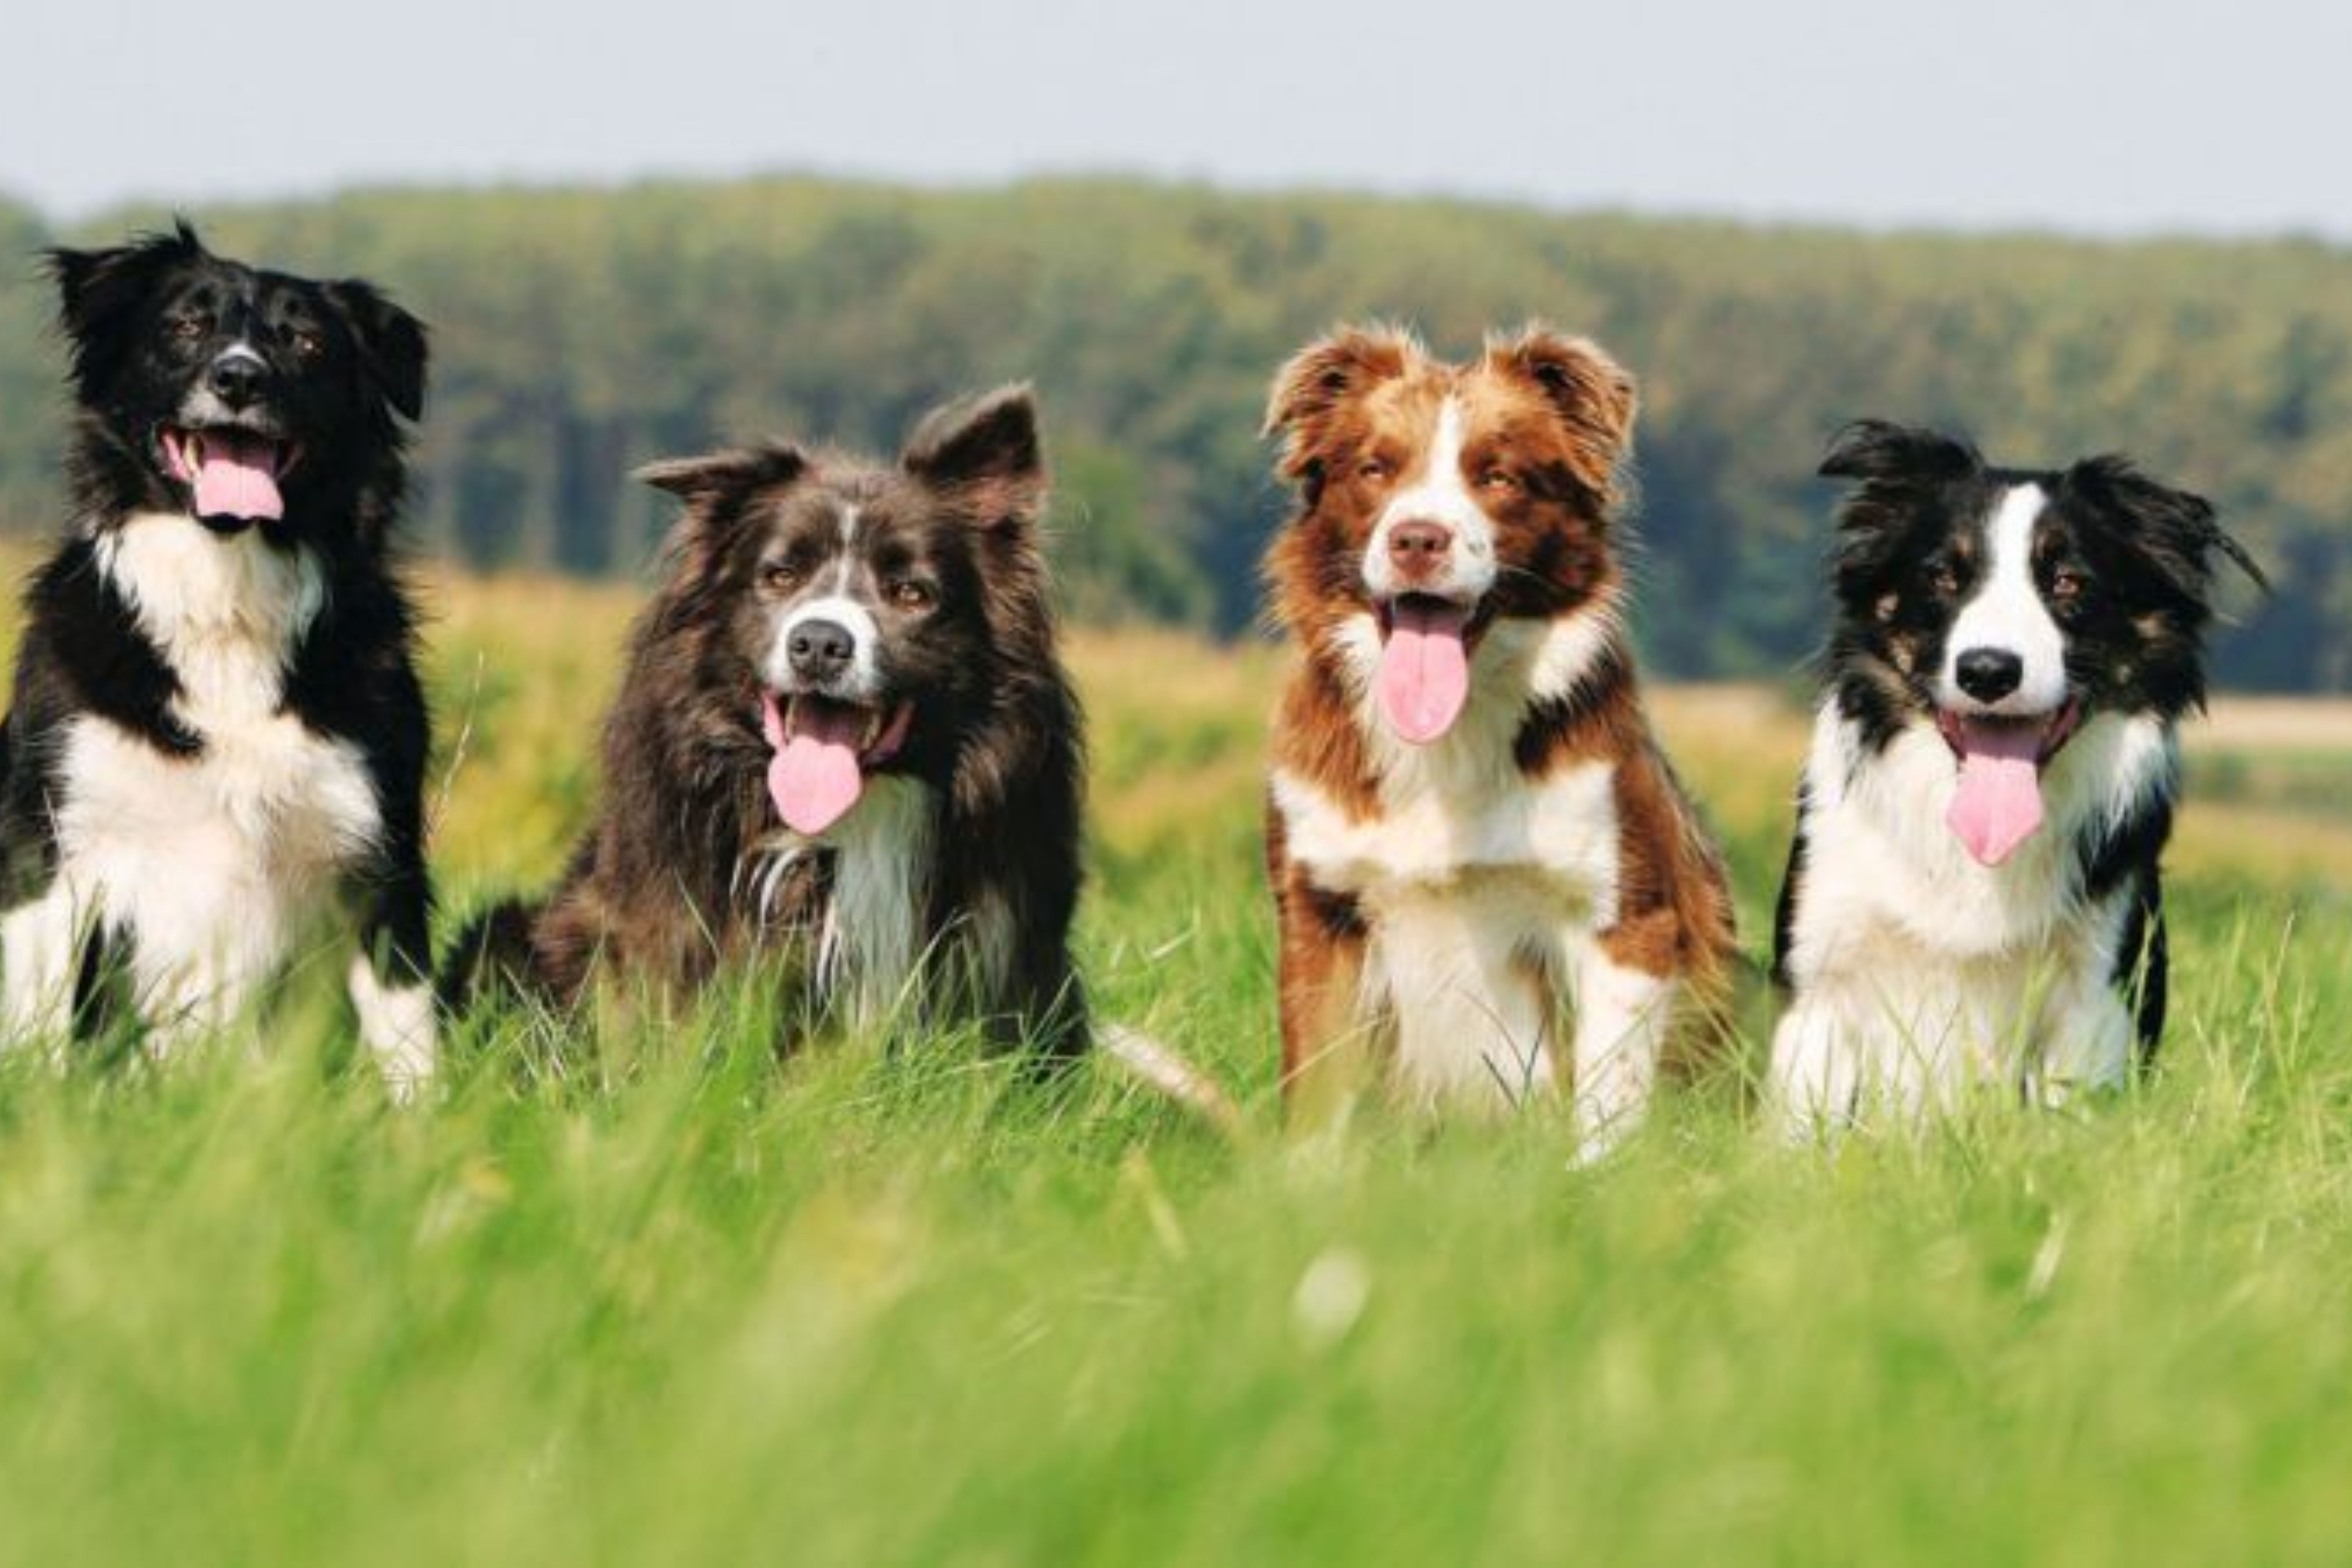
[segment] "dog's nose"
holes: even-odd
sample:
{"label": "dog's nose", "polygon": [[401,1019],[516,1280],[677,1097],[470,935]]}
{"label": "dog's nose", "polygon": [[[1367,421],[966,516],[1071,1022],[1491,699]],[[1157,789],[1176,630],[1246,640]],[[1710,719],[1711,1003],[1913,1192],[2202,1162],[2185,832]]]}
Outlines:
{"label": "dog's nose", "polygon": [[1957,660],[1955,672],[1958,684],[1965,693],[1981,702],[1994,703],[2014,692],[2022,682],[2023,664],[2020,655],[2005,649],[1980,647],[1963,651]]}
{"label": "dog's nose", "polygon": [[1400,524],[1391,530],[1387,550],[1392,568],[1407,581],[1419,581],[1433,574],[1449,555],[1453,539],[1452,531],[1439,522],[1416,521]]}
{"label": "dog's nose", "polygon": [[244,353],[222,358],[212,366],[207,378],[208,390],[232,409],[241,409],[250,405],[259,396],[267,377],[267,369],[260,362]]}
{"label": "dog's nose", "polygon": [[851,634],[837,623],[822,619],[809,619],[794,626],[788,638],[787,650],[792,670],[802,679],[819,682],[834,679],[849,665],[856,648]]}

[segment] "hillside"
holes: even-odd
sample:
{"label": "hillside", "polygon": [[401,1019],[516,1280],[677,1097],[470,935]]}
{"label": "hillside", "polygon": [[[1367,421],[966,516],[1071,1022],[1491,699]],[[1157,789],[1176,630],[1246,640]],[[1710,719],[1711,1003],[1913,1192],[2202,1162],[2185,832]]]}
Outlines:
{"label": "hillside", "polygon": [[[1462,351],[1487,326],[1538,315],[1601,338],[1643,377],[1643,640],[1654,660],[1684,676],[1781,675],[1818,636],[1814,571],[1828,495],[1809,475],[1830,430],[1862,413],[1954,423],[2017,461],[2117,446],[2221,503],[2281,584],[2223,643],[2223,673],[2235,683],[2295,690],[2352,688],[2352,254],[2305,242],[2104,244],[2028,237],[1874,237],[1321,195],[1240,195],[1181,186],[1059,180],[954,193],[777,179],[601,190],[390,191],[193,214],[220,247],[296,268],[376,276],[435,323],[438,368],[415,525],[424,546],[478,564],[631,573],[647,557],[663,510],[623,479],[632,463],[730,436],[779,430],[865,445],[889,441],[918,411],[950,391],[1021,376],[1038,383],[1051,419],[1066,577],[1079,612],[1238,629],[1255,612],[1254,561],[1282,509],[1255,433],[1265,379],[1289,348],[1333,320],[1373,315],[1415,321],[1443,350]],[[22,208],[1,207],[0,322],[0,517],[20,530],[53,521],[57,354],[40,330],[49,304],[29,258],[41,242],[105,238],[163,214],[117,214],[59,235]]]}

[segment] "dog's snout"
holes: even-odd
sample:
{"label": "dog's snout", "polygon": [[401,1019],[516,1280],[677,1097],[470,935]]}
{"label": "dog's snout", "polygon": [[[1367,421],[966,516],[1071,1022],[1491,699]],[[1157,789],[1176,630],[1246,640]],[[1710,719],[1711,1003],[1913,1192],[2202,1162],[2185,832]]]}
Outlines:
{"label": "dog's snout", "polygon": [[793,626],[787,639],[787,652],[793,671],[803,679],[823,682],[836,679],[851,663],[856,648],[851,633],[840,624],[825,619],[808,619]]}
{"label": "dog's snout", "polygon": [[1453,531],[1435,521],[1414,521],[1400,523],[1390,531],[1387,549],[1391,566],[1400,576],[1409,581],[1423,580],[1434,574],[1447,560],[1454,542]]}
{"label": "dog's snout", "polygon": [[2023,660],[2017,653],[2002,648],[1977,647],[1962,651],[1956,661],[1955,677],[1963,693],[1981,702],[1995,703],[2017,690],[2023,680]]}
{"label": "dog's snout", "polygon": [[260,396],[268,378],[267,367],[258,360],[247,354],[229,354],[215,363],[208,374],[206,384],[209,390],[230,408],[240,410],[251,405]]}

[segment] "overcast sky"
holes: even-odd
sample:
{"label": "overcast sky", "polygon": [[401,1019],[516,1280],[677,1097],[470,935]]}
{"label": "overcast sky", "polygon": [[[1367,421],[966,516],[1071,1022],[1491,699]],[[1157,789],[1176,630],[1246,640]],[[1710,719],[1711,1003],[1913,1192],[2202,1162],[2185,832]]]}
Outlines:
{"label": "overcast sky", "polygon": [[69,218],[136,196],[184,204],[368,183],[573,179],[803,169],[965,183],[1055,170],[1129,170],[1258,186],[1301,184],[1524,197],[1550,205],[1948,226],[2026,225],[2105,232],[2306,230],[2352,239],[2352,5],[2341,0],[1661,0],[1283,4],[1278,0],[837,0],[815,5],[787,0],[269,0],[192,6],[145,0],[17,0],[0,25],[0,189]]}

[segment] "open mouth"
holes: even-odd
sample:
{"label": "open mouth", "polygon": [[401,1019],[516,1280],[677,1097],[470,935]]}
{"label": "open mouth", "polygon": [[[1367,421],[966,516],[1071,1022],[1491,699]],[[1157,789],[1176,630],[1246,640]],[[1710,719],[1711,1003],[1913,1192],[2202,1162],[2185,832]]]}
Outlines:
{"label": "open mouth", "polygon": [[221,426],[201,429],[165,426],[157,434],[168,470],[175,480],[191,487],[195,515],[208,524],[235,531],[253,522],[281,521],[285,509],[280,481],[299,466],[303,453],[299,446],[241,428]]}
{"label": "open mouth", "polygon": [[806,837],[818,836],[848,813],[859,800],[869,773],[890,761],[903,748],[912,725],[913,704],[903,701],[891,708],[871,707],[809,694],[781,694],[761,690],[761,731],[772,752],[766,777],[771,795],[786,826]]}
{"label": "open mouth", "polygon": [[1374,686],[1375,700],[1391,729],[1409,743],[1426,744],[1443,736],[1455,723],[1467,701],[1469,650],[1477,627],[1475,606],[1429,595],[1405,593],[1374,605],[1382,643]]}
{"label": "open mouth", "polygon": [[2062,707],[2044,714],[2013,718],[1967,715],[1938,709],[1937,728],[1958,763],[1958,787],[1946,821],[1975,859],[1990,868],[1999,866],[2040,828],[2045,816],[2041,789],[2041,773],[2080,728],[2083,709],[2079,698],[2070,697]]}

